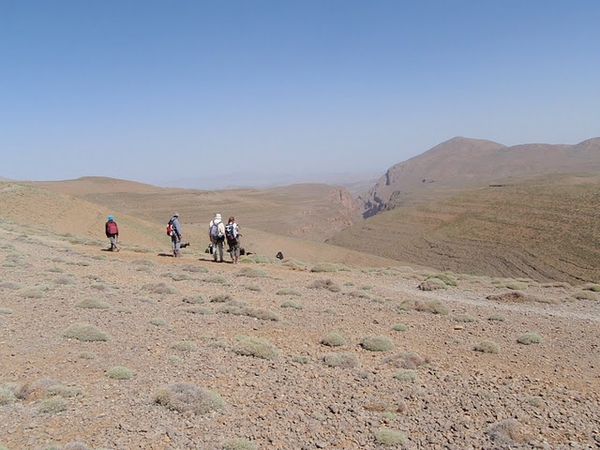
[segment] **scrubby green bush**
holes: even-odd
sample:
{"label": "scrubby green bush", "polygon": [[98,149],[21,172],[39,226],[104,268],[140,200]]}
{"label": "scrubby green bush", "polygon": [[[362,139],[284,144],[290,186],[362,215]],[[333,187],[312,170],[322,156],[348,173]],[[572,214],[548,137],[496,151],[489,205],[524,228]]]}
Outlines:
{"label": "scrubby green bush", "polygon": [[393,349],[394,345],[390,338],[383,336],[365,336],[361,341],[360,345],[365,349],[371,351],[379,351],[377,352],[387,351]]}
{"label": "scrubby green bush", "polygon": [[15,401],[16,397],[13,391],[9,386],[0,386],[0,406],[7,405]]}
{"label": "scrubby green bush", "polygon": [[321,263],[316,265],[311,268],[311,272],[317,273],[330,272],[337,272],[339,268],[335,265],[330,263]]}
{"label": "scrubby green bush", "polygon": [[130,369],[126,367],[122,366],[115,366],[107,371],[107,376],[110,378],[120,380],[126,380],[130,379],[134,376],[134,372]]}
{"label": "scrubby green bush", "polygon": [[499,345],[492,341],[482,341],[474,346],[474,350],[480,352],[493,354],[497,354],[501,351]]}
{"label": "scrubby green bush", "polygon": [[600,284],[593,283],[589,283],[583,286],[582,287],[583,290],[587,290],[595,292],[600,292]]}
{"label": "scrubby green bush", "polygon": [[518,337],[517,342],[524,345],[537,344],[542,342],[541,337],[537,334],[532,332],[528,332]]}
{"label": "scrubby green bush", "polygon": [[63,336],[69,338],[76,339],[82,341],[107,341],[111,338],[108,334],[99,330],[91,324],[83,323],[74,323],[65,330],[63,332]]}
{"label": "scrubby green bush", "polygon": [[423,291],[432,291],[441,289],[445,289],[448,287],[447,286],[443,281],[438,278],[430,278],[426,280],[419,284],[418,288]]}
{"label": "scrubby green bush", "polygon": [[504,316],[498,313],[494,313],[496,314],[493,314],[489,317],[488,318],[489,321],[499,321],[503,322],[506,320]]}
{"label": "scrubby green bush", "polygon": [[110,308],[110,304],[106,302],[97,299],[89,298],[90,299],[85,299],[80,301],[75,305],[80,308],[95,309],[106,309]]}
{"label": "scrubby green bush", "polygon": [[291,300],[287,300],[283,302],[282,301],[281,307],[284,308],[289,308],[296,309],[300,310],[303,309],[303,305],[300,304]]}
{"label": "scrubby green bush", "polygon": [[2,307],[0,307],[0,314],[5,314],[7,315],[12,314],[12,310],[8,308]]}
{"label": "scrubby green bush", "polygon": [[594,301],[598,300],[598,295],[596,292],[589,290],[582,290],[572,295],[572,297],[578,300],[590,300]]}
{"label": "scrubby green bush", "polygon": [[189,307],[183,308],[183,311],[194,314],[204,315],[208,315],[213,314],[213,311],[209,308],[197,305],[193,306]]}
{"label": "scrubby green bush", "polygon": [[150,319],[149,323],[156,326],[161,326],[166,325],[166,320],[163,318],[159,317],[155,317],[155,318]]}
{"label": "scrubby green bush", "polygon": [[64,398],[76,397],[82,393],[80,389],[75,387],[62,385],[63,384],[55,384],[47,387],[46,390],[46,395],[49,397],[56,396],[60,396]]}
{"label": "scrubby green bush", "polygon": [[279,351],[276,347],[265,339],[259,337],[243,335],[241,335],[236,338],[236,343],[233,351],[237,354],[245,356],[250,356],[270,360],[277,358]]}
{"label": "scrubby green bush", "polygon": [[514,280],[505,284],[505,288],[512,290],[524,290],[529,286],[525,283],[520,282],[518,281],[514,281]]}
{"label": "scrubby green bush", "polygon": [[278,295],[286,295],[297,296],[301,296],[301,293],[298,291],[294,289],[290,288],[281,288],[283,289],[279,289],[276,293]]}
{"label": "scrubby green bush", "polygon": [[169,409],[180,412],[191,412],[195,414],[200,415],[213,411],[224,409],[224,402],[220,395],[216,393],[188,383],[175,383],[162,388],[155,393],[154,398],[154,402]]}
{"label": "scrubby green bush", "polygon": [[437,273],[439,274],[434,274],[427,277],[425,281],[433,279],[438,279],[442,281],[445,285],[450,286],[457,286],[458,284],[456,279],[453,274],[445,273]]}
{"label": "scrubby green bush", "polygon": [[449,308],[442,303],[441,301],[437,300],[433,300],[421,301],[419,300],[414,302],[414,310],[422,312],[428,312],[434,314],[443,315],[447,315],[449,312]]}
{"label": "scrubby green bush", "polygon": [[321,344],[331,347],[336,347],[343,346],[347,343],[346,342],[345,338],[338,333],[334,332],[330,332],[325,335],[321,340]]}
{"label": "scrubby green bush", "polygon": [[411,369],[400,369],[394,376],[394,378],[400,381],[407,382],[407,381],[412,382],[416,380],[417,378],[417,372]]}
{"label": "scrubby green bush", "polygon": [[270,276],[263,269],[259,269],[248,267],[244,267],[239,270],[238,275],[239,276],[247,277],[252,278],[264,278]]}
{"label": "scrubby green bush", "polygon": [[358,358],[355,354],[349,353],[329,353],[322,356],[321,358],[323,362],[326,366],[338,368],[352,368],[358,366],[359,363]]}
{"label": "scrubby green bush", "polygon": [[195,343],[191,341],[184,340],[182,341],[175,341],[171,343],[170,347],[175,350],[187,352],[196,351],[197,347]]}
{"label": "scrubby green bush", "polygon": [[467,314],[462,314],[464,315],[457,315],[453,317],[453,318],[455,322],[464,323],[470,323],[475,322],[478,320],[476,318],[472,316]]}
{"label": "scrubby green bush", "polygon": [[400,431],[386,428],[381,428],[374,433],[376,442],[381,445],[388,446],[397,446],[405,444],[407,439],[404,433]]}
{"label": "scrubby green bush", "polygon": [[147,290],[152,293],[157,294],[176,294],[177,290],[163,282],[157,283],[152,283],[142,286],[143,289]]}
{"label": "scrubby green bush", "polygon": [[402,324],[396,324],[392,326],[392,330],[396,331],[403,332],[408,330],[408,327],[406,325]]}
{"label": "scrubby green bush", "polygon": [[56,395],[43,400],[38,407],[38,411],[42,413],[54,413],[61,412],[67,409],[68,402],[60,395]]}

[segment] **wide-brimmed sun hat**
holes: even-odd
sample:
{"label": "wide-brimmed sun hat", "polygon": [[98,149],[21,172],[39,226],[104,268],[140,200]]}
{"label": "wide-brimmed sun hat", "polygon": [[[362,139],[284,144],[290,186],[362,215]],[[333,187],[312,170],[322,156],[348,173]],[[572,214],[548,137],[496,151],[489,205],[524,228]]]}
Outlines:
{"label": "wide-brimmed sun hat", "polygon": [[221,220],[221,216],[220,214],[216,214],[215,217],[216,218],[214,219]]}

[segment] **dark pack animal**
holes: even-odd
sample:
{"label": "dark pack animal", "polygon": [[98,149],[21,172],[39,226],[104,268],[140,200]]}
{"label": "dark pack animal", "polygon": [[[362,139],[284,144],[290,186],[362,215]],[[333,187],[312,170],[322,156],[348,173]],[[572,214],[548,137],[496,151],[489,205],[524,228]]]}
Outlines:
{"label": "dark pack animal", "polygon": [[276,254],[276,258],[280,260],[282,260],[284,257],[282,252],[280,251]]}

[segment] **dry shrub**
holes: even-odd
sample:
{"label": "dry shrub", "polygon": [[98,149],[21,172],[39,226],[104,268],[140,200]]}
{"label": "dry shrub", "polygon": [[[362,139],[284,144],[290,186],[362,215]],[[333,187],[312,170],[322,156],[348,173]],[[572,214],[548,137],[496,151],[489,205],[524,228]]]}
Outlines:
{"label": "dry shrub", "polygon": [[204,296],[200,294],[196,295],[190,296],[185,296],[182,300],[182,302],[194,305],[201,304],[205,303],[206,301]]}
{"label": "dry shrub", "polygon": [[474,346],[474,350],[480,352],[492,354],[497,354],[501,351],[499,345],[494,342],[490,341],[482,341]]}
{"label": "dry shrub", "polygon": [[600,284],[593,283],[589,283],[584,285],[580,288],[583,290],[587,290],[595,292],[600,292]]}
{"label": "dry shrub", "polygon": [[182,270],[187,272],[196,273],[207,273],[208,271],[209,270],[204,267],[203,267],[195,265],[187,265],[182,267]]}
{"label": "dry shrub", "polygon": [[279,350],[272,344],[265,339],[253,336],[242,335],[237,337],[237,341],[234,349],[234,353],[245,356],[252,356],[269,360],[275,359],[279,354]]}
{"label": "dry shrub", "polygon": [[366,299],[370,299],[372,298],[371,295],[366,292],[359,290],[355,291],[353,291],[348,294],[350,296],[355,298]]}
{"label": "dry shrub", "polygon": [[301,270],[303,271],[308,270],[308,265],[306,264],[293,259],[285,259],[282,261],[282,265],[289,268],[293,270]]}
{"label": "dry shrub", "polygon": [[336,272],[340,269],[337,266],[331,263],[321,263],[316,265],[311,268],[311,272],[317,273],[330,272]]}
{"label": "dry shrub", "polygon": [[154,402],[169,409],[179,412],[184,413],[190,412],[199,415],[205,414],[214,411],[223,409],[224,403],[219,394],[188,383],[175,383],[160,389],[154,396]]}
{"label": "dry shrub", "polygon": [[392,326],[392,330],[396,331],[403,332],[408,330],[408,327],[404,324],[396,324]]}
{"label": "dry shrub", "polygon": [[276,295],[286,295],[297,296],[301,296],[301,293],[298,291],[292,288],[280,288],[276,293]]}
{"label": "dry shrub", "polygon": [[505,284],[505,287],[508,289],[520,291],[518,290],[525,290],[528,286],[528,284],[521,282],[513,280]]}
{"label": "dry shrub", "polygon": [[56,284],[65,285],[73,285],[77,284],[77,281],[73,278],[69,276],[63,276],[54,280],[54,281]]}
{"label": "dry shrub", "polygon": [[222,450],[256,450],[256,445],[247,439],[245,438],[235,438],[224,441],[222,445]]}
{"label": "dry shrub", "polygon": [[167,285],[167,284],[163,282],[158,282],[160,283],[152,283],[144,285],[142,288],[156,294],[173,294],[178,293],[176,289]]}
{"label": "dry shrub", "polygon": [[321,344],[331,347],[336,347],[343,346],[347,343],[346,342],[345,338],[338,333],[334,332],[331,332],[327,334],[320,340]]}
{"label": "dry shrub", "polygon": [[531,332],[527,332],[520,336],[517,340],[518,343],[525,345],[536,344],[541,343],[542,340],[540,336],[536,333]]}
{"label": "dry shrub", "polygon": [[240,301],[233,300],[233,301],[228,302],[216,310],[217,313],[221,313],[246,316],[262,320],[276,321],[280,321],[281,319],[279,315],[269,310],[262,308],[258,308],[252,307]]}
{"label": "dry shrub", "polygon": [[4,386],[0,386],[0,406],[8,405],[9,404],[13,403],[16,399],[15,393],[13,391],[10,386],[6,386],[2,385]]}
{"label": "dry shrub", "polygon": [[110,304],[106,302],[96,299],[84,299],[77,303],[76,306],[80,308],[93,309],[106,309],[110,308]]}
{"label": "dry shrub", "polygon": [[107,341],[111,338],[108,334],[99,330],[91,324],[83,323],[74,323],[65,330],[63,332],[63,336],[69,338],[76,339],[82,341]]}
{"label": "dry shrub", "polygon": [[444,273],[439,273],[437,274],[430,275],[424,280],[426,281],[430,280],[437,279],[441,280],[445,285],[450,286],[457,286],[458,284],[456,278],[452,275],[454,274]]}
{"label": "dry shrub", "polygon": [[414,302],[413,309],[420,312],[426,312],[434,314],[445,315],[449,314],[449,308],[444,305],[441,301],[437,300],[430,300],[424,301],[418,300]]}
{"label": "dry shrub", "polygon": [[457,315],[453,317],[454,321],[461,323],[470,323],[475,322],[478,320],[476,318],[470,315],[466,314],[460,314],[462,315]]}
{"label": "dry shrub", "polygon": [[81,389],[75,387],[67,386],[60,384],[57,384],[46,387],[46,395],[49,397],[58,395],[64,398],[75,397],[81,395],[82,393]]}
{"label": "dry shrub", "polygon": [[248,267],[244,267],[239,270],[238,275],[238,276],[242,276],[252,278],[264,278],[269,276],[263,269],[259,269]]}
{"label": "dry shrub", "polygon": [[219,294],[210,298],[210,302],[215,303],[224,303],[233,300],[232,296],[229,294]]}
{"label": "dry shrub", "polygon": [[159,317],[155,317],[155,318],[150,319],[149,323],[156,326],[162,326],[166,325],[166,320],[163,318]]}
{"label": "dry shrub", "polygon": [[512,446],[517,445],[526,441],[526,437],[521,430],[521,424],[515,419],[506,419],[492,425],[486,433],[495,444],[503,446]]}
{"label": "dry shrub", "polygon": [[66,445],[65,446],[62,450],[92,450],[85,443],[81,442],[73,442]]}
{"label": "dry shrub", "polygon": [[55,413],[64,411],[67,407],[68,402],[60,395],[56,395],[43,400],[38,407],[38,411],[42,413]]}
{"label": "dry shrub", "polygon": [[521,292],[516,291],[512,292],[506,292],[506,293],[487,295],[486,299],[493,301],[511,303],[523,303],[535,301],[535,297],[523,293]]}
{"label": "dry shrub", "polygon": [[134,372],[130,369],[126,367],[122,366],[115,366],[107,371],[107,376],[110,378],[120,380],[126,380],[130,379],[134,376]]}
{"label": "dry shrub", "polygon": [[282,302],[281,307],[284,308],[290,308],[299,310],[303,309],[303,305],[298,303],[291,300],[286,300]]}
{"label": "dry shrub", "polygon": [[390,338],[383,336],[365,336],[361,341],[360,345],[365,349],[371,351],[375,351],[380,352],[387,351],[393,349],[394,345]]}
{"label": "dry shrub", "polygon": [[175,350],[187,352],[196,351],[197,347],[195,343],[191,341],[183,340],[185,341],[175,341],[171,343],[170,347]]}
{"label": "dry shrub", "polygon": [[385,428],[381,428],[374,432],[375,440],[378,444],[386,446],[397,446],[404,445],[407,439],[405,434],[401,431]]}
{"label": "dry shrub", "polygon": [[340,292],[341,288],[335,283],[330,279],[318,279],[320,280],[316,280],[310,285],[307,287],[314,289],[326,289],[332,292]]}
{"label": "dry shrub", "polygon": [[582,290],[572,295],[572,297],[578,300],[588,300],[597,301],[598,299],[598,295],[597,293],[590,290]]}
{"label": "dry shrub", "polygon": [[394,378],[400,381],[405,382],[412,382],[416,381],[418,377],[416,371],[411,369],[400,369],[394,376]]}
{"label": "dry shrub", "polygon": [[147,266],[151,267],[156,265],[157,264],[153,261],[148,259],[136,259],[132,261],[131,262],[131,263],[137,266]]}
{"label": "dry shrub", "polygon": [[183,311],[186,312],[194,314],[205,315],[213,314],[213,311],[210,309],[202,306],[196,305],[192,306],[184,308],[183,307]]}
{"label": "dry shrub", "polygon": [[431,363],[429,357],[423,357],[415,352],[409,352],[407,353],[401,353],[389,356],[383,359],[383,363],[392,365],[393,367],[406,369],[410,370],[414,370],[423,365]]}
{"label": "dry shrub", "polygon": [[349,353],[329,353],[322,356],[321,358],[325,365],[330,367],[343,368],[352,368],[358,366],[358,358],[355,354]]}
{"label": "dry shrub", "polygon": [[447,287],[446,283],[438,278],[431,278],[426,280],[419,284],[418,288],[423,291],[432,291],[442,289],[446,289]]}

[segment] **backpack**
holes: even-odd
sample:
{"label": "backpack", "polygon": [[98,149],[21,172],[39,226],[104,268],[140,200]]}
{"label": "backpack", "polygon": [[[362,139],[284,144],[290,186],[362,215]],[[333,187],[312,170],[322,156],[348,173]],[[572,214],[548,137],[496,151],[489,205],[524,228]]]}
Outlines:
{"label": "backpack", "polygon": [[237,238],[237,224],[235,223],[231,223],[226,225],[225,230],[225,234],[227,241],[235,241]]}
{"label": "backpack", "polygon": [[112,235],[114,235],[118,233],[118,231],[117,224],[113,221],[109,221],[107,225],[108,233]]}
{"label": "backpack", "polygon": [[166,229],[168,237],[169,236],[173,236],[173,231],[172,218],[168,223]]}
{"label": "backpack", "polygon": [[219,223],[214,223],[213,221],[213,223],[210,230],[210,234],[211,238],[218,238],[222,237],[219,235],[219,226],[218,228]]}

